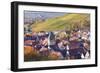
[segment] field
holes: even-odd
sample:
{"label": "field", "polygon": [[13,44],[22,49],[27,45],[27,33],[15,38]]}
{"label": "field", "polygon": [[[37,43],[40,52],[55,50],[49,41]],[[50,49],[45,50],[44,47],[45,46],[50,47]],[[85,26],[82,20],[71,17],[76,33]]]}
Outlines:
{"label": "field", "polygon": [[38,21],[31,26],[33,31],[55,31],[58,30],[56,31],[61,30],[71,30],[77,28],[82,28],[89,27],[90,26],[89,21],[90,23],[89,14],[66,14],[63,16],[57,17],[49,19],[42,21]]}

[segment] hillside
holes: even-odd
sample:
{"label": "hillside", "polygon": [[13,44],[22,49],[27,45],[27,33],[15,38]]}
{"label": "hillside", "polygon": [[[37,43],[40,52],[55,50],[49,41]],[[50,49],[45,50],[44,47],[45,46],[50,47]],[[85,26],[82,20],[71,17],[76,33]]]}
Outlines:
{"label": "hillside", "polygon": [[36,23],[32,24],[31,29],[32,27],[32,31],[37,31],[35,32],[42,31],[50,31],[63,30],[71,30],[77,28],[83,28],[91,26],[90,25],[90,15],[88,14],[81,14],[77,13],[79,14],[65,14],[65,15],[53,18],[47,19],[43,21],[37,21]]}

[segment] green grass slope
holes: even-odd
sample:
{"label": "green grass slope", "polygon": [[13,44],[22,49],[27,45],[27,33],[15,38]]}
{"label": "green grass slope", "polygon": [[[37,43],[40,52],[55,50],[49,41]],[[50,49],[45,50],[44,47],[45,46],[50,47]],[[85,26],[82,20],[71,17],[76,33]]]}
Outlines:
{"label": "green grass slope", "polygon": [[47,19],[44,21],[39,22],[37,21],[38,22],[31,25],[33,26],[31,26],[33,31],[37,31],[35,32],[42,31],[51,31],[64,30],[71,30],[77,28],[81,28],[90,27],[90,15],[88,14],[81,14],[77,13],[79,14],[66,14],[62,16],[53,18]]}

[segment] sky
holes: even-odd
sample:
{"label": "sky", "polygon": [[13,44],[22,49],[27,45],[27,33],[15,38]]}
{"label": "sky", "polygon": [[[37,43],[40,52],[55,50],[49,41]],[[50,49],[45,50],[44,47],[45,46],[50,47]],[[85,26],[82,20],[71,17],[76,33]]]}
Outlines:
{"label": "sky", "polygon": [[55,17],[62,16],[67,13],[61,12],[49,12],[37,11],[24,11],[24,22],[27,23],[31,23],[31,22],[36,20],[34,19],[46,19]]}

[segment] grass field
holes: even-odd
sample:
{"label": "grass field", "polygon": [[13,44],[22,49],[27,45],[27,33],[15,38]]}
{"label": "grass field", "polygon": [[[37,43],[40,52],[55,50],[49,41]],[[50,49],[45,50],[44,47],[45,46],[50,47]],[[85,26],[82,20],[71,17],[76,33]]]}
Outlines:
{"label": "grass field", "polygon": [[65,15],[53,18],[50,18],[43,21],[38,21],[35,23],[31,25],[32,31],[37,31],[35,32],[42,31],[55,31],[58,30],[56,31],[61,30],[71,30],[77,28],[77,27],[80,28],[90,27],[90,15],[88,14],[81,14],[77,13],[79,14],[75,14],[71,13],[73,14],[65,14]]}

